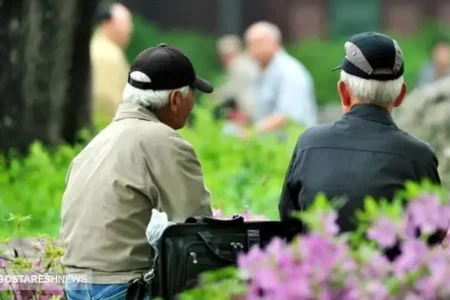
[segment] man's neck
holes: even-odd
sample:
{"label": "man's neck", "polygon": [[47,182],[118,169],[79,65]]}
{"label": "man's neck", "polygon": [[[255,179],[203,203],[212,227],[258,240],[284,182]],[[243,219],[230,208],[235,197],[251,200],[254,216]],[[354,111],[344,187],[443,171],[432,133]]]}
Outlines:
{"label": "man's neck", "polygon": [[391,113],[393,109],[393,107],[391,106],[386,106],[370,103],[366,103],[359,101],[354,101],[348,108],[346,112],[350,111],[353,108],[357,105],[369,105],[378,107],[383,109]]}
{"label": "man's neck", "polygon": [[105,30],[101,28],[99,28],[98,33],[113,44],[117,46],[118,47],[123,50],[123,48],[114,38],[112,33],[107,30]]}
{"label": "man's neck", "polygon": [[273,54],[270,58],[266,63],[267,64],[262,65],[261,68],[264,72],[267,69],[281,52],[281,49],[278,49],[277,51],[273,53]]}
{"label": "man's neck", "polygon": [[435,76],[438,78],[443,77],[441,76],[447,75],[449,71],[449,67],[448,66],[436,65],[435,66]]}

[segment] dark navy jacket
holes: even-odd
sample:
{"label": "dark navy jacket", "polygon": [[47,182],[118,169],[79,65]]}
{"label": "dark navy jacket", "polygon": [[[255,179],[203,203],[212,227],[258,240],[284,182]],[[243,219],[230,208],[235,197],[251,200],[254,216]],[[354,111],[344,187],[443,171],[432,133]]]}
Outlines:
{"label": "dark navy jacket", "polygon": [[362,104],[355,106],[338,121],[334,123],[309,128],[300,136],[286,175],[279,205],[279,213],[282,220],[288,219],[292,211],[307,208],[320,190],[330,198],[345,196],[347,200],[339,212],[338,223],[342,231],[348,231],[353,229],[354,210],[362,209],[365,196],[370,195],[378,199],[383,198],[392,199],[397,191],[403,188],[405,181],[410,180],[419,181],[426,178],[437,184],[441,184],[437,168],[439,164],[434,153],[427,144],[411,136],[398,128],[394,122],[389,112],[378,106]]}

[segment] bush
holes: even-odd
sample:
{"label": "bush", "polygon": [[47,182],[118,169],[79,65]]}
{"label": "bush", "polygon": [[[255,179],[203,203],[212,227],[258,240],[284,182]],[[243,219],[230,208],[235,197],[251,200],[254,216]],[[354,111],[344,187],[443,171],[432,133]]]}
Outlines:
{"label": "bush", "polygon": [[[319,195],[309,209],[296,215],[309,227],[309,233],[299,236],[290,244],[276,238],[263,250],[255,246],[246,253],[238,254],[238,266],[202,274],[199,287],[181,294],[180,300],[229,299],[326,299],[341,300],[378,299],[382,300],[419,299],[431,299],[442,300],[450,298],[450,291],[447,280],[450,270],[450,253],[447,248],[448,244],[430,243],[430,237],[437,232],[446,232],[450,225],[450,199],[445,191],[426,182],[421,185],[409,182],[392,202],[366,198],[364,210],[356,213],[359,226],[355,232],[338,235],[339,229],[336,224],[337,214],[332,204],[323,195]],[[14,275],[64,274],[64,268],[59,262],[64,250],[56,246],[51,238],[41,237],[35,245],[40,257],[32,259],[26,258],[19,249],[9,256],[0,253],[0,269]],[[2,284],[0,297],[14,295],[19,299],[40,295],[39,299],[62,299],[62,285],[42,283],[32,286],[12,284]],[[10,219],[18,230],[25,225],[26,219],[14,217]],[[254,216],[244,213],[245,220],[265,219],[261,216]],[[221,218],[221,211],[215,211],[215,217]],[[396,255],[390,255],[392,249],[396,249]]]}
{"label": "bush", "polygon": [[[187,140],[191,142],[198,155],[203,167],[206,184],[213,194],[213,206],[229,214],[247,209],[254,213],[264,214],[272,218],[278,218],[278,213],[276,207],[287,167],[295,142],[302,128],[292,128],[289,141],[285,144],[280,144],[272,139],[240,141],[235,138],[223,136],[221,132],[221,125],[211,121],[209,108],[197,107],[196,127],[183,129],[181,133]],[[23,159],[13,156],[11,166],[7,167],[4,160],[0,159],[0,220],[8,219],[10,213],[22,217],[30,215],[32,218],[28,221],[27,234],[46,233],[53,235],[58,235],[61,201],[64,190],[64,181],[70,162],[80,150],[82,145],[72,148],[65,145],[53,150],[46,149],[39,143],[35,143],[31,148],[29,156]],[[15,227],[2,222],[0,233],[9,234]]]}
{"label": "bush", "polygon": [[[429,243],[429,237],[440,231],[445,233],[450,226],[450,199],[437,188],[425,183],[421,186],[409,182],[406,189],[391,203],[367,198],[364,212],[358,212],[359,228],[356,232],[345,235],[336,235],[339,229],[336,223],[337,213],[325,197],[319,195],[311,208],[298,216],[311,229],[309,234],[300,236],[290,244],[285,244],[281,239],[274,239],[264,250],[254,247],[246,254],[241,254],[238,258],[239,269],[231,268],[203,275],[202,287],[185,293],[181,298],[186,300],[195,299],[330,299],[336,300],[347,299],[437,299],[450,299],[450,293],[447,280],[450,271],[450,252],[439,245]],[[397,252],[396,256],[388,255],[386,250],[395,248]]]}
{"label": "bush", "polygon": [[[193,61],[194,66],[198,69],[198,73],[210,79],[221,73],[216,50],[214,37],[187,32],[162,32],[142,18],[136,16],[135,23],[135,32],[128,53],[128,58],[132,61],[139,52],[148,47],[153,46],[162,42],[171,43],[183,49]],[[314,79],[318,103],[323,104],[338,104],[336,88],[336,83],[339,77],[339,72],[330,71],[340,63],[344,55],[344,46],[345,40],[330,40],[308,39],[286,47],[288,52],[302,62],[311,73]],[[403,37],[395,36],[404,52],[405,60],[405,79],[411,90],[415,84],[416,78],[423,64],[429,57],[429,47],[437,34],[448,34],[448,28],[439,26],[433,23],[425,26],[419,33],[412,37]]]}

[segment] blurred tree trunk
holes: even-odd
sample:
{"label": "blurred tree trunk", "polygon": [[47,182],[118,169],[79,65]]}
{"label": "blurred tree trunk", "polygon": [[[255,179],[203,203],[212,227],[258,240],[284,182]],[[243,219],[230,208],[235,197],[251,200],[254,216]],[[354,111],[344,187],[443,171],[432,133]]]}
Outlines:
{"label": "blurred tree trunk", "polygon": [[4,152],[14,148],[24,152],[33,141],[39,140],[48,145],[56,145],[63,141],[74,143],[79,130],[91,125],[90,106],[90,74],[89,41],[92,33],[94,13],[96,9],[97,1],[63,0],[0,0],[0,151]]}
{"label": "blurred tree trunk", "polygon": [[219,12],[218,21],[218,28],[219,34],[225,35],[226,34],[230,34],[241,35],[243,28],[243,5],[242,0],[217,0]]}

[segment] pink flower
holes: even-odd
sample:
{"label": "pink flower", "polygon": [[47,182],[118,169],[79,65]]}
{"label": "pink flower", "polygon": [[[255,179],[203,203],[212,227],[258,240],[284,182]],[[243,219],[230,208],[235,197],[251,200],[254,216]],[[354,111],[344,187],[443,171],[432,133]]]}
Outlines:
{"label": "pink flower", "polygon": [[219,209],[214,209],[213,212],[213,218],[220,219],[222,218],[222,211]]}
{"label": "pink flower", "polygon": [[393,221],[386,217],[382,217],[377,219],[367,233],[368,237],[373,240],[377,242],[380,246],[384,248],[393,247],[397,241],[396,227]]}
{"label": "pink flower", "polygon": [[7,262],[4,258],[0,257],[0,268],[5,268],[7,264]]}
{"label": "pink flower", "polygon": [[[243,217],[245,221],[264,221],[269,220],[268,218],[262,215],[252,215],[249,211],[245,210],[242,214],[239,215]],[[224,216],[222,211],[219,209],[213,209],[213,218],[227,220],[232,219],[233,216]]]}
{"label": "pink flower", "polygon": [[44,291],[46,295],[59,296],[64,296],[64,292],[63,287],[60,286],[55,283],[44,283],[42,287],[42,291]]}

